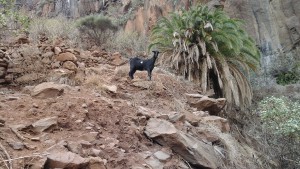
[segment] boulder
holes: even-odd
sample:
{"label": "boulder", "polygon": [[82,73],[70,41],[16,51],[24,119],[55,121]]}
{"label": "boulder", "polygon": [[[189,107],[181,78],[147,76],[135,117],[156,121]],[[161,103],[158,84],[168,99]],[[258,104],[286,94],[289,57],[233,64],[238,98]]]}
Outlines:
{"label": "boulder", "polygon": [[230,130],[230,126],[228,120],[224,118],[217,116],[205,116],[207,117],[202,117],[201,120],[202,123],[210,124],[215,126],[220,129],[221,132],[229,132]]}
{"label": "boulder", "polygon": [[148,119],[156,116],[157,114],[155,111],[145,107],[141,106],[139,106],[138,109],[137,116],[144,116]]}
{"label": "boulder", "polygon": [[89,169],[106,169],[106,160],[104,160],[99,157],[90,157],[89,160]]}
{"label": "boulder", "polygon": [[54,152],[50,153],[47,157],[47,160],[44,167],[47,168],[57,168],[72,169],[76,169],[87,168],[88,164],[89,161],[86,159],[74,153],[70,152],[60,151],[56,151],[58,152]]}
{"label": "boulder", "polygon": [[42,119],[41,119],[37,121],[30,125],[32,126],[34,131],[38,133],[42,132],[50,128],[50,127],[57,126],[58,121],[58,117],[56,116],[52,117],[50,117]]}
{"label": "boulder", "polygon": [[220,111],[222,111],[226,104],[226,99],[224,98],[217,98],[219,99],[209,98],[209,97],[198,94],[186,94],[188,102],[191,107],[197,108],[198,111],[208,111],[210,115],[215,115],[219,114]]}
{"label": "boulder", "polygon": [[220,164],[216,154],[215,154],[213,146],[207,144],[188,134],[186,134],[176,129],[174,125],[166,120],[151,118],[148,122],[144,132],[148,137],[154,140],[160,144],[160,145],[169,147],[175,152],[192,165],[197,168],[202,168],[215,169],[221,166]]}
{"label": "boulder", "polygon": [[34,87],[32,93],[31,91],[31,96],[37,98],[45,99],[46,98],[51,98],[59,96],[63,94],[64,90],[64,88],[68,85],[60,84],[56,84],[52,82],[44,82]]}
{"label": "boulder", "polygon": [[67,61],[75,61],[78,59],[76,57],[73,53],[67,52],[63,53],[60,53],[58,56],[57,55],[55,59],[58,61],[62,62]]}
{"label": "boulder", "polygon": [[70,70],[74,70],[73,71],[77,69],[77,67],[75,63],[71,61],[65,61],[63,64],[63,68]]}

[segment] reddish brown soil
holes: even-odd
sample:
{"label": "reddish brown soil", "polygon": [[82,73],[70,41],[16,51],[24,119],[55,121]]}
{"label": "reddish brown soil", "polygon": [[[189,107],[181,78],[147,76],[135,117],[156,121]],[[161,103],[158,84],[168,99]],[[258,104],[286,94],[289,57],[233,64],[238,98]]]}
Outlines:
{"label": "reddish brown soil", "polygon": [[[197,87],[187,82],[180,82],[173,77],[165,74],[161,70],[154,73],[152,82],[146,81],[146,72],[140,72],[136,73],[134,81],[129,80],[125,77],[112,76],[115,69],[109,69],[107,74],[99,75],[99,79],[105,79],[112,85],[116,85],[118,88],[116,93],[103,90],[96,86],[85,85],[79,86],[73,86],[66,90],[63,95],[56,98],[42,99],[36,99],[27,94],[25,90],[12,88],[8,86],[4,86],[0,87],[0,115],[1,119],[5,120],[5,125],[0,128],[0,142],[7,151],[12,159],[27,156],[31,156],[35,153],[43,153],[49,148],[62,140],[78,142],[86,133],[93,132],[98,132],[95,140],[91,141],[93,147],[82,148],[81,156],[86,157],[91,156],[90,152],[91,148],[101,150],[100,157],[107,160],[106,168],[129,168],[135,166],[143,166],[143,163],[138,153],[147,151],[154,152],[162,148],[145,137],[143,133],[143,128],[146,120],[137,115],[139,106],[143,106],[152,110],[159,114],[172,111],[185,111],[189,109],[185,103],[184,93],[192,92],[197,93]],[[40,134],[36,134],[28,130],[18,131],[26,140],[21,140],[11,131],[10,127],[16,125],[24,125],[31,124],[37,120],[58,115],[58,126],[50,129]],[[30,157],[12,161],[14,168],[25,168],[31,164],[36,163],[41,157]],[[8,143],[12,141],[19,141],[24,143],[28,146],[21,150],[14,150]],[[175,164],[181,160],[175,155],[169,163],[170,168],[180,168]],[[144,89],[133,85],[134,82],[139,82],[153,85],[148,89]],[[29,138],[39,137],[40,141],[33,141]],[[2,162],[0,167],[5,168]]]}

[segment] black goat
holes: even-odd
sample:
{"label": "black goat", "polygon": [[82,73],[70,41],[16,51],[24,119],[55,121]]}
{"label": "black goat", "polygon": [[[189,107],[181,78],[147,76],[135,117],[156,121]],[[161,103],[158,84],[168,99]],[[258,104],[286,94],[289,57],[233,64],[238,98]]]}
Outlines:
{"label": "black goat", "polygon": [[159,51],[152,51],[153,53],[153,57],[149,59],[143,60],[137,57],[133,58],[130,59],[130,68],[129,77],[132,79],[134,79],[134,74],[136,71],[137,70],[142,71],[146,70],[148,73],[148,79],[151,80],[151,74],[154,67],[154,64],[156,60],[159,53]]}

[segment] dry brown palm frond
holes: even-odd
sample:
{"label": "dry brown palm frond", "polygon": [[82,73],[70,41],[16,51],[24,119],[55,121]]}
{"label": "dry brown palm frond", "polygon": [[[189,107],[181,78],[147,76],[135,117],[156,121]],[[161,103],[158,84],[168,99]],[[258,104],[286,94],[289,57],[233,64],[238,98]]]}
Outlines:
{"label": "dry brown palm frond", "polygon": [[200,54],[199,49],[197,45],[194,45],[193,49],[194,48],[195,57],[195,61],[197,65],[198,70],[200,67],[199,61],[200,57]]}
{"label": "dry brown palm frond", "polygon": [[228,84],[225,87],[225,97],[226,97],[228,102],[230,103],[234,103],[233,102],[238,106],[240,105],[239,102],[238,88],[237,88],[232,75],[230,72],[230,70],[229,66],[225,60],[223,60],[220,62],[222,65],[222,69],[223,73],[222,74],[224,75],[223,80],[224,84]]}
{"label": "dry brown palm frond", "polygon": [[217,76],[218,78],[218,82],[221,90],[222,88],[223,90],[223,84],[220,73],[219,72],[216,62],[214,58],[212,58],[212,67],[214,72]]}
{"label": "dry brown palm frond", "polygon": [[253,95],[249,82],[242,73],[239,69],[233,66],[232,65],[231,70],[232,74],[238,82],[239,86],[238,86],[240,90],[240,94],[241,96],[240,100],[243,101],[242,105],[240,106],[251,105],[251,102]]}
{"label": "dry brown palm frond", "polygon": [[206,56],[208,68],[211,69],[212,69],[212,64],[210,55],[207,51],[206,53]]}
{"label": "dry brown palm frond", "polygon": [[173,64],[175,68],[175,70],[179,70],[180,55],[180,52],[176,53],[178,54],[175,54],[173,58],[170,62],[173,62]]}
{"label": "dry brown palm frond", "polygon": [[199,45],[201,47],[202,55],[205,56],[206,52],[206,45],[205,41],[201,40],[199,36],[197,39],[198,39]]}
{"label": "dry brown palm frond", "polygon": [[201,73],[201,87],[204,93],[206,93],[207,89],[207,83],[208,85],[207,77],[208,73],[207,73],[208,71],[207,66],[207,62],[204,58],[201,69],[202,70]]}

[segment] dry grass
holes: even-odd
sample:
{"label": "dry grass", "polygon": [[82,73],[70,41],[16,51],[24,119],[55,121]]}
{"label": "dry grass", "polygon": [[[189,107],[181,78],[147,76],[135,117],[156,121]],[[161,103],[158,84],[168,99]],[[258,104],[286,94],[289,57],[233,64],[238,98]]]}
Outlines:
{"label": "dry grass", "polygon": [[138,33],[134,32],[125,32],[122,30],[115,34],[115,36],[110,37],[110,38],[104,46],[110,51],[118,51],[120,52],[122,56],[129,57],[131,57],[143,51],[147,51],[148,43],[148,38],[145,36],[139,35]]}
{"label": "dry grass", "polygon": [[77,46],[80,41],[78,28],[77,30],[75,23],[75,22],[64,17],[60,16],[61,17],[51,18],[34,18],[30,26],[29,31],[30,35],[29,36],[32,41],[36,43],[38,43],[41,36],[41,35],[45,34],[45,36],[49,38],[50,42],[52,42],[57,38],[61,38],[65,39],[65,43],[70,46]]}

